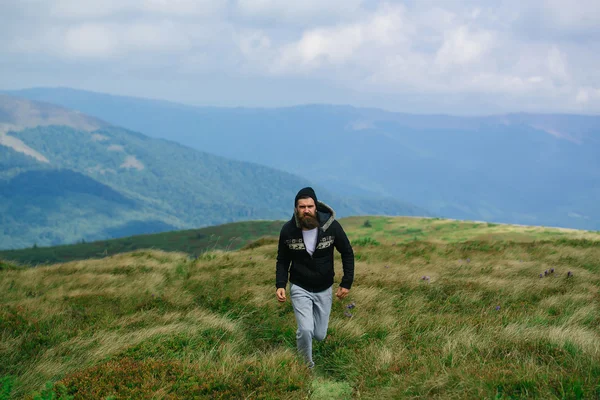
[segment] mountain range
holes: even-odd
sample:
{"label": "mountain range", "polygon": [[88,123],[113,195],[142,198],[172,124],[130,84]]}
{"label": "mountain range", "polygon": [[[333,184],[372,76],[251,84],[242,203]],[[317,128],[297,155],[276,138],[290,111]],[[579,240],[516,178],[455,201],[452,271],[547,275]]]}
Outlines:
{"label": "mountain range", "polygon": [[444,115],[414,115],[345,106],[315,105],[267,109],[196,107],[155,100],[126,97],[61,88],[38,88],[10,93],[31,99],[47,101],[69,107],[115,124],[159,138],[168,139],[199,150],[238,160],[256,163],[292,173],[350,199],[381,196],[409,202],[442,217],[522,224],[566,227],[595,230],[600,230],[600,117],[558,114],[513,114],[483,117],[456,117]]}
{"label": "mountain range", "polygon": [[[186,147],[173,141],[149,137],[90,116],[49,103],[32,101],[7,95],[0,95],[0,248],[6,249],[40,245],[53,245],[207,226],[242,220],[290,218],[294,196],[298,189],[314,183],[292,174],[254,163],[233,160]],[[426,210],[398,200],[373,196],[349,200],[315,185],[322,199],[329,203],[342,215],[362,214],[429,215]]]}

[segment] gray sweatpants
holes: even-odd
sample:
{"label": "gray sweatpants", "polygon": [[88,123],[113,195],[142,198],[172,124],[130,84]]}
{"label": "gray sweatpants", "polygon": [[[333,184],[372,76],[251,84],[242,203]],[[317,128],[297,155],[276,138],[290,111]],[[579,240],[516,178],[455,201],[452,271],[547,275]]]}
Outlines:
{"label": "gray sweatpants", "polygon": [[312,358],[312,339],[314,338],[320,341],[324,340],[327,334],[327,330],[332,303],[332,287],[321,292],[313,293],[305,290],[297,285],[291,284],[290,290],[291,300],[295,315],[298,327],[296,335],[298,351],[304,358],[311,369],[314,365]]}

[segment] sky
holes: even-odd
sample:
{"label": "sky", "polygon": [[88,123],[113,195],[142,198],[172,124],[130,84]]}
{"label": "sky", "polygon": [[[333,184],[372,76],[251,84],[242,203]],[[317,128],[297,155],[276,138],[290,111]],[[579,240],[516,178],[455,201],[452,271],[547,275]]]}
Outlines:
{"label": "sky", "polygon": [[259,107],[279,107],[300,104],[345,104],[404,112],[430,114],[476,115],[521,112],[600,114],[600,0],[414,0],[398,1],[358,0],[0,0],[0,89],[8,90],[35,87],[67,87],[115,94],[161,99],[196,105]]}

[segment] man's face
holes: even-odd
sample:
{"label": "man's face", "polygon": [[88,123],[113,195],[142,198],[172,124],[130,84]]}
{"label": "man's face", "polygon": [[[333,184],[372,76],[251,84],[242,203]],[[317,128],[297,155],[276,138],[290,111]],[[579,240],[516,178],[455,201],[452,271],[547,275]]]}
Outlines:
{"label": "man's face", "polygon": [[296,214],[303,228],[312,229],[318,227],[318,221],[316,217],[316,206],[312,198],[307,198],[305,199],[299,199],[296,206]]}

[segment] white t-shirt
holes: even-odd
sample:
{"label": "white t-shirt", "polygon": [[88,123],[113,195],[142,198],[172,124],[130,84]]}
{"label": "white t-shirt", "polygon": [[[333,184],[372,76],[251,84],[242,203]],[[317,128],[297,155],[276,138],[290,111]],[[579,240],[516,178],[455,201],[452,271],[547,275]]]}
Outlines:
{"label": "white t-shirt", "polygon": [[303,239],[307,252],[312,256],[314,252],[316,245],[318,231],[318,227],[310,230],[302,230]]}

